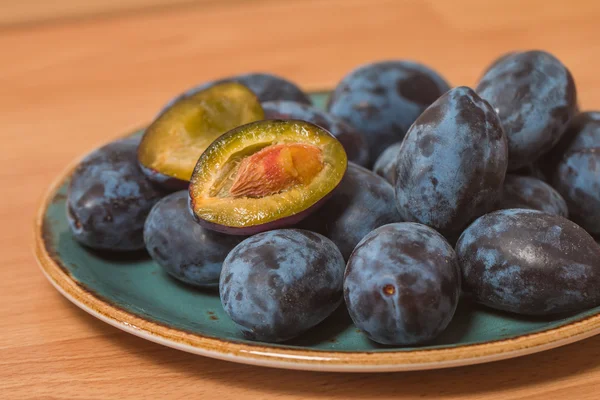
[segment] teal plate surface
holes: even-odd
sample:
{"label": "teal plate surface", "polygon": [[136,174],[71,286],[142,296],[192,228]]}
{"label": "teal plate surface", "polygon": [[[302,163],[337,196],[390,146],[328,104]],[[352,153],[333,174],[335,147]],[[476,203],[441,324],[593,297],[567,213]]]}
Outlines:
{"label": "teal plate surface", "polygon": [[[79,245],[72,239],[67,222],[65,202],[70,171],[59,182],[44,201],[36,224],[37,254],[42,268],[52,283],[67,297],[85,310],[114,325],[138,335],[163,344],[204,355],[241,362],[287,368],[339,371],[381,371],[435,368],[489,361],[535,352],[591,336],[600,330],[600,307],[572,316],[555,319],[523,317],[491,310],[463,300],[452,322],[446,331],[432,343],[420,348],[396,348],[380,346],[370,341],[354,326],[343,306],[328,320],[300,337],[284,344],[259,344],[245,340],[221,307],[217,291],[198,290],[175,281],[145,254],[125,255],[107,255],[89,250]],[[312,95],[316,104],[323,106],[326,98],[325,92]]]}

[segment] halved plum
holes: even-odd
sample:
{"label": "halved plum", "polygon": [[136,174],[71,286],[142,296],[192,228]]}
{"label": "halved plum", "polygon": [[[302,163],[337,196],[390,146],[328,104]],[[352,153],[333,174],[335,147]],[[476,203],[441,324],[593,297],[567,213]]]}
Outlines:
{"label": "halved plum", "polygon": [[166,187],[174,189],[187,186],[199,157],[212,142],[224,133],[238,126],[263,119],[264,113],[257,97],[248,87],[236,82],[228,82],[215,85],[176,102],[161,114],[146,130],[138,150],[138,160],[145,174],[152,180]]}
{"label": "halved plum", "polygon": [[246,235],[293,225],[317,209],[340,183],[347,168],[347,156],[341,143],[331,134],[319,126],[301,120],[263,120],[238,127],[220,137],[209,146],[199,159],[192,176],[189,188],[191,211],[199,223],[205,227],[223,233]]}

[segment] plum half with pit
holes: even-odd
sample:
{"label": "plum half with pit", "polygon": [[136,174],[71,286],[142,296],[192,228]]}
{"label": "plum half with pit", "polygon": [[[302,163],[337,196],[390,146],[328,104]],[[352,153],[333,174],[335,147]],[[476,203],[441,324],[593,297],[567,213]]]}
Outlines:
{"label": "plum half with pit", "polygon": [[259,101],[251,90],[239,83],[231,82],[213,86],[177,101],[161,114],[146,130],[138,150],[139,163],[149,179],[169,189],[183,189],[187,187],[190,177],[198,159],[205,149],[218,137],[237,126],[263,119],[264,114]]}
{"label": "plum half with pit", "polygon": [[347,168],[347,156],[341,143],[325,129],[305,121],[293,120],[263,120],[236,128],[214,141],[200,157],[193,173],[189,188],[191,211],[200,224],[210,229],[224,233],[245,235],[293,225],[308,215],[324,202],[341,181]]}

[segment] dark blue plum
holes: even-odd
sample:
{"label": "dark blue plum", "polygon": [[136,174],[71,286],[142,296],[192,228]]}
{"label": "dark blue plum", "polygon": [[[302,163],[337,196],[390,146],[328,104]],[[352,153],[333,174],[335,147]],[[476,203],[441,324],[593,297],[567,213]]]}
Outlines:
{"label": "dark blue plum", "polygon": [[577,106],[577,99],[574,81],[569,71],[559,60],[549,53],[541,51],[527,51],[511,53],[497,60],[486,72],[476,88],[477,93],[494,107],[500,118],[508,139],[509,149],[509,170],[516,170],[531,163],[548,151],[558,142],[567,123],[575,113]]}
{"label": "dark blue plum", "polygon": [[308,95],[294,83],[282,77],[273,74],[265,73],[247,73],[206,82],[187,90],[167,103],[160,112],[161,113],[177,101],[217,84],[227,82],[237,82],[246,86],[255,93],[261,102],[280,100],[288,100],[300,103],[311,105],[312,103]]}
{"label": "dark blue plum", "polygon": [[364,137],[359,132],[344,121],[328,113],[313,106],[292,101],[286,100],[279,101],[270,101],[262,104],[266,119],[295,119],[302,120],[313,123],[327,130],[335,136],[343,146],[348,156],[348,160],[365,167],[369,162],[369,156],[367,143]]}
{"label": "dark blue plum", "polygon": [[370,158],[374,161],[390,145],[401,140],[411,125],[425,109],[450,88],[446,81],[437,73],[424,65],[410,61],[394,60],[364,65],[352,71],[342,79],[332,94],[328,106],[329,112],[347,121],[366,137],[369,147]]}
{"label": "dark blue plum", "polygon": [[72,234],[77,241],[93,249],[123,251],[138,250],[144,248],[143,233],[144,222],[153,205],[165,194],[150,183],[139,168],[137,160],[137,148],[141,138],[127,138],[110,143],[92,152],[84,158],[73,173],[67,194],[67,215]]}
{"label": "dark blue plum", "polygon": [[397,156],[396,195],[398,208],[402,217],[406,221],[423,223],[436,229],[453,242],[466,226],[475,218],[493,209],[502,188],[507,166],[507,143],[498,117],[490,105],[472,90],[466,87],[458,87],[447,92],[428,108],[415,122],[407,134]]}
{"label": "dark blue plum", "polygon": [[300,223],[298,227],[318,232],[332,240],[337,246],[346,260],[360,240],[375,228],[389,223],[400,222],[401,218],[395,206],[394,193],[393,187],[382,178],[372,172],[353,163],[348,163],[348,168],[345,175],[340,184],[323,206]]}
{"label": "dark blue plum", "polygon": [[368,234],[358,245],[348,261],[344,279],[344,296],[349,313],[355,324],[373,340],[379,343],[394,345],[411,345],[423,343],[433,339],[446,328],[456,311],[460,293],[460,272],[455,252],[448,242],[436,231],[424,225],[413,223],[396,223],[383,226]]}
{"label": "dark blue plum", "polygon": [[475,301],[497,309],[528,315],[547,315],[566,312],[575,312],[600,305],[600,248],[586,231],[574,223],[562,217],[548,214],[535,210],[511,209],[490,213],[476,220],[460,237],[456,249],[462,271],[463,290],[472,296]]}
{"label": "dark blue plum", "polygon": [[565,136],[568,140],[564,140],[564,146],[557,150],[561,154],[554,154],[556,162],[553,173],[553,185],[567,202],[571,219],[594,235],[600,235],[600,112],[587,112],[578,115],[570,124]]}
{"label": "dark blue plum", "polygon": [[533,209],[564,217],[568,217],[568,210],[566,202],[559,193],[549,185],[538,179],[531,177],[508,174],[506,176],[501,197],[495,209],[509,209],[514,208]]}
{"label": "dark blue plum", "polygon": [[402,142],[397,142],[388,147],[379,157],[376,161],[373,167],[373,172],[387,180],[390,184],[394,185],[396,177],[396,159],[399,153]]}
{"label": "dark blue plum", "polygon": [[342,289],[345,264],[342,255],[333,243],[321,235],[309,231],[294,229],[285,229],[260,233],[245,240],[231,251],[224,262],[220,280],[220,291],[221,301],[226,312],[240,327],[245,336],[252,340],[272,342],[281,342],[295,337],[321,322],[337,308],[342,300]]}
{"label": "dark blue plum", "polygon": [[227,235],[205,229],[195,222],[188,209],[188,190],[174,193],[160,200],[152,209],[146,220],[144,228],[144,239],[147,250],[153,259],[168,273],[175,278],[185,283],[200,287],[214,287],[218,285],[222,264],[229,252],[244,239],[244,237]]}

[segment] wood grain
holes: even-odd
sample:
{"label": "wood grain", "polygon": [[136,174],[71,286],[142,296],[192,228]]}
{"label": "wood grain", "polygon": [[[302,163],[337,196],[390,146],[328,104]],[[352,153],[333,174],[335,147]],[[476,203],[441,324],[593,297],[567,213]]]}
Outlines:
{"label": "wood grain", "polygon": [[101,14],[106,14],[136,11],[141,12],[160,8],[210,2],[215,0],[84,0],[9,0],[0,0],[0,27],[37,23],[75,18],[92,17]]}
{"label": "wood grain", "polygon": [[597,399],[600,381],[600,337],[536,355],[491,364],[440,371],[375,375],[319,374],[250,367],[193,356],[149,343],[121,332],[93,319],[63,299],[42,277],[31,254],[32,219],[38,199],[55,176],[73,159],[91,149],[149,120],[169,97],[200,81],[241,71],[266,70],[290,77],[309,89],[330,87],[355,65],[371,60],[402,57],[420,60],[439,70],[455,85],[475,83],[484,66],[499,54],[512,49],[542,48],[553,52],[571,68],[579,88],[580,103],[584,109],[600,108],[600,28],[600,3],[594,0],[565,2],[508,0],[492,3],[479,0],[435,1],[358,0],[285,1],[217,2],[208,7],[196,7],[153,13],[124,15],[0,30],[0,88],[0,139],[0,181],[2,185],[0,216],[0,398],[62,398],[85,399],[127,398],[286,399],[392,399]]}

